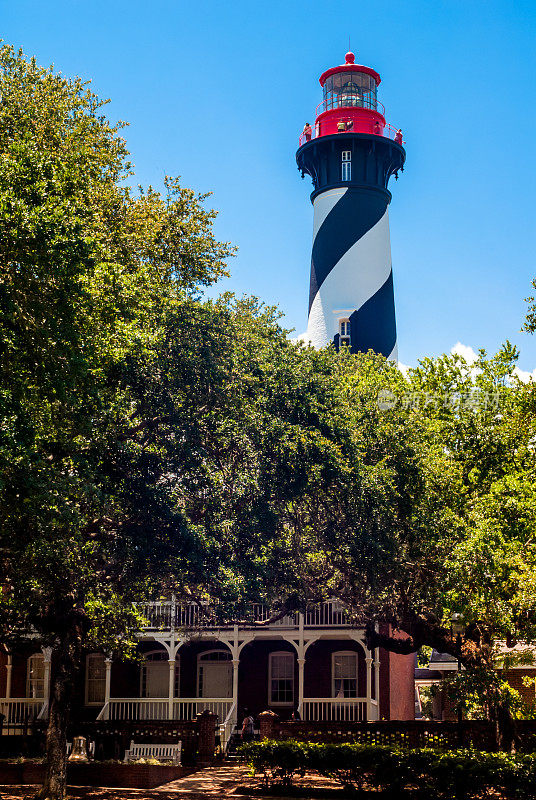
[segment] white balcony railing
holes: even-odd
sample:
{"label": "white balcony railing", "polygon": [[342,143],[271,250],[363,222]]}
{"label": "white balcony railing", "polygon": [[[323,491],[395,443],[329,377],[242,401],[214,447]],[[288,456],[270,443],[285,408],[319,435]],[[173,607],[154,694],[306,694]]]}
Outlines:
{"label": "white balcony railing", "polygon": [[307,698],[303,700],[301,717],[305,721],[353,722],[367,721],[367,703],[366,698],[337,699],[315,698]]}
{"label": "white balcony railing", "polygon": [[0,714],[4,716],[3,725],[6,727],[19,726],[21,727],[32,722],[38,718],[44,706],[45,702],[43,698],[10,698],[8,699],[0,699]]}
{"label": "white balcony railing", "polygon": [[125,721],[163,721],[167,720],[184,721],[196,720],[196,715],[207,709],[217,715],[221,724],[226,720],[233,702],[231,698],[175,698],[172,702],[172,713],[170,717],[170,703],[168,698],[113,698],[108,701],[98,715],[97,719],[102,720]]}
{"label": "white balcony railing", "polygon": [[[181,604],[166,600],[138,604],[138,609],[147,621],[146,629],[150,630],[190,628],[199,629],[222,627],[233,624],[234,620],[227,622],[217,617],[213,606],[193,603]],[[308,608],[303,615],[303,625],[308,628],[331,627],[347,627],[353,625],[348,612],[336,601],[327,601]],[[274,615],[274,611],[264,604],[255,603],[249,605],[239,617],[244,620],[244,627],[255,622],[266,622]],[[300,624],[300,613],[294,612],[269,623],[268,627],[281,628],[297,628]]]}

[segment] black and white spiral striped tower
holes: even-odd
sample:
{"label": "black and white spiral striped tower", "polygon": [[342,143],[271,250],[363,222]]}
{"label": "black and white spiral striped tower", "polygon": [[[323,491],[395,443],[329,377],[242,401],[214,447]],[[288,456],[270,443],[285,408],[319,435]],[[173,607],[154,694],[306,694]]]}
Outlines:
{"label": "black and white spiral striped tower", "polygon": [[314,222],[308,326],[303,338],[319,348],[333,342],[337,348],[344,344],[353,352],[372,350],[392,359],[397,360],[397,341],[388,213],[391,194],[387,187],[390,176],[403,169],[405,158],[401,132],[386,124],[383,107],[376,99],[380,76],[371,68],[355,64],[353,53],[347,53],[345,64],[328,70],[319,78],[325,96],[318,109],[314,129],[306,123],[296,157],[299,169],[312,177],[314,189],[311,198],[314,209]]}

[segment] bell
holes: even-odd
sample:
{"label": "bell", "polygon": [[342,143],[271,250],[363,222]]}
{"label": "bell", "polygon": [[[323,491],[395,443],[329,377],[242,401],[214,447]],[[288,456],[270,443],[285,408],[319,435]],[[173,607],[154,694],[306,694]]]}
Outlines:
{"label": "bell", "polygon": [[68,761],[73,762],[87,762],[89,761],[87,753],[86,738],[82,736],[78,736],[73,738],[73,742],[72,751],[68,758]]}

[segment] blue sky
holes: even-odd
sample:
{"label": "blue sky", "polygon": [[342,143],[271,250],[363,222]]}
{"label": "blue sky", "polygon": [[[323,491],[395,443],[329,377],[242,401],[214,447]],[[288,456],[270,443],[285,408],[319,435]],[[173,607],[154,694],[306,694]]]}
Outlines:
{"label": "blue sky", "polygon": [[536,117],[536,3],[489,0],[404,0],[361,3],[344,0],[275,0],[271,2],[139,0],[0,0],[0,37],[66,74],[92,79],[95,92],[112,100],[107,113],[130,123],[126,136],[140,183],[161,186],[164,174],[181,174],[184,185],[214,193],[210,203],[221,212],[215,228],[219,237],[239,245],[239,256],[231,262],[232,276],[223,286],[239,293],[252,293],[282,308],[286,324],[301,333],[306,326],[312,219],[309,180],[301,180],[294,162],[298,134],[320,100],[319,74],[328,67],[343,62],[350,34],[356,61],[374,67],[383,76],[379,92],[388,120],[405,131],[407,167],[393,190],[390,213],[400,358],[405,364],[450,350],[456,342],[493,351],[508,337],[521,348],[520,367],[531,372],[536,366],[536,338],[520,333],[532,276],[536,275],[534,210]]}

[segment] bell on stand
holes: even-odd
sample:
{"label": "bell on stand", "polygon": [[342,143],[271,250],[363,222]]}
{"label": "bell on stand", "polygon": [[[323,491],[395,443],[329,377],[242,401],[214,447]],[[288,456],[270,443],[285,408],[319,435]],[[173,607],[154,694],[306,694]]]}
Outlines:
{"label": "bell on stand", "polygon": [[72,751],[68,758],[68,762],[88,762],[89,760],[87,752],[86,742],[86,738],[82,736],[78,736],[73,738],[73,742]]}

